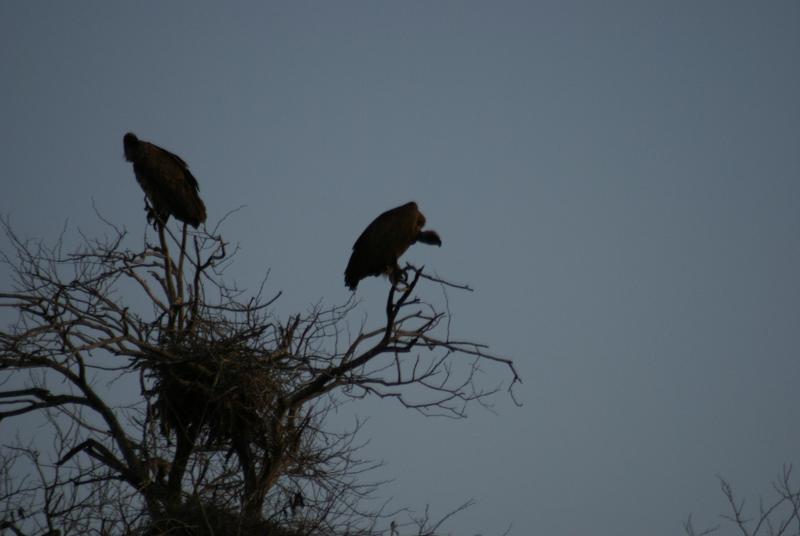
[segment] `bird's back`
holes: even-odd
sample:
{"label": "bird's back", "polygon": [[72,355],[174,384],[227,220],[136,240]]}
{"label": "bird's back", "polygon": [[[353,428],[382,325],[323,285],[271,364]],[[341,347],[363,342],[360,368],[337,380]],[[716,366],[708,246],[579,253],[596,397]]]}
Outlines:
{"label": "bird's back", "polygon": [[140,142],[141,150],[133,160],[134,169],[137,179],[149,198],[159,216],[165,219],[170,215],[197,228],[206,218],[206,208],[198,194],[199,186],[197,180],[189,170],[187,164],[177,155],[148,142]]}
{"label": "bird's back", "polygon": [[418,221],[421,216],[415,203],[411,202],[389,210],[380,215],[371,222],[354,243],[352,253],[345,272],[345,281],[347,286],[354,290],[361,279],[371,275],[380,275],[394,268],[397,264],[397,260],[408,248],[413,242],[419,225]]}

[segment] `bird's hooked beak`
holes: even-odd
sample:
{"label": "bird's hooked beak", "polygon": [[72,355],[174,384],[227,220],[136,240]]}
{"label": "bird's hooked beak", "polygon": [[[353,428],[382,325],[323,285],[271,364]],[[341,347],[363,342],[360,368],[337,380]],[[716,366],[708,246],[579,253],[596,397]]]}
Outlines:
{"label": "bird's hooked beak", "polygon": [[434,231],[430,230],[428,231],[421,231],[418,236],[417,240],[420,242],[431,245],[435,245],[441,247],[442,243],[440,236]]}

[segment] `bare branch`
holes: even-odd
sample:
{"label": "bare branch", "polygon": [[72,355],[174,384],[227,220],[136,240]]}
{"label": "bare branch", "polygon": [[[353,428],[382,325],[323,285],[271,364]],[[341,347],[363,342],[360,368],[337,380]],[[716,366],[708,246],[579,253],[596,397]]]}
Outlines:
{"label": "bare branch", "polygon": [[[15,487],[9,475],[6,498],[10,507],[29,503],[37,506],[21,521],[0,516],[8,531],[81,533],[138,532],[163,533],[179,529],[218,532],[219,527],[236,527],[237,533],[345,534],[378,535],[384,523],[401,512],[384,503],[375,509],[367,507],[380,482],[363,482],[364,476],[378,464],[358,458],[360,422],[349,432],[331,432],[325,422],[340,405],[372,396],[395,401],[421,414],[463,418],[470,403],[488,404],[505,382],[483,385],[491,368],[503,372],[513,401],[513,387],[521,381],[512,360],[492,354],[486,345],[453,336],[447,291],[473,290],[407,264],[399,281],[389,287],[381,318],[372,326],[362,319],[354,330],[350,322],[359,304],[352,298],[342,305],[315,304],[309,311],[280,318],[274,310],[281,293],[266,295],[266,277],[253,295],[225,281],[224,272],[237,252],[216,233],[159,227],[158,237],[134,250],[127,248],[127,232],[101,217],[108,235],[98,240],[80,233],[79,246],[66,249],[64,233],[53,245],[19,239],[6,220],[0,221],[12,253],[0,253],[0,262],[12,274],[14,289],[0,289],[0,307],[17,317],[0,332],[0,367],[8,379],[0,383],[0,420],[38,415],[56,438],[48,461],[28,446],[17,447],[39,478]],[[433,534],[468,503],[434,522],[428,515],[411,519],[419,534]],[[431,282],[442,290],[444,307],[425,298]],[[119,400],[132,386],[138,387],[138,395]]]}

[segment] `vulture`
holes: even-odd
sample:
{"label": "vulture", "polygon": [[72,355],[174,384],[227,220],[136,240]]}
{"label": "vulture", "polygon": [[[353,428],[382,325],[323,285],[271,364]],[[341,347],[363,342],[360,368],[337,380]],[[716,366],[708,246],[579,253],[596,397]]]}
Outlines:
{"label": "vulture", "polygon": [[368,276],[388,275],[393,284],[399,280],[402,273],[398,264],[399,257],[415,242],[441,246],[441,240],[438,234],[431,230],[423,231],[426,220],[414,201],[384,212],[371,222],[354,243],[352,253],[345,271],[345,285],[355,291],[360,280]]}
{"label": "vulture", "polygon": [[139,139],[131,132],[124,134],[124,151],[126,160],[132,163],[136,178],[146,195],[145,202],[149,220],[164,226],[171,215],[177,219],[196,228],[206,220],[206,209],[198,193],[198,182],[189,170],[187,164],[178,156],[158,146]]}

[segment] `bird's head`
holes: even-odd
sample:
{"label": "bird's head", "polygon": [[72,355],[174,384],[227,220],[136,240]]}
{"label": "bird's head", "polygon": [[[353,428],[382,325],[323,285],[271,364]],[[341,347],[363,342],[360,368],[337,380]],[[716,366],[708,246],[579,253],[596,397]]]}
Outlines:
{"label": "bird's head", "polygon": [[127,161],[133,161],[138,151],[139,145],[139,139],[133,133],[129,132],[124,135],[123,141],[125,157]]}
{"label": "bird's head", "polygon": [[436,231],[430,230],[425,231],[421,231],[418,235],[417,241],[431,245],[441,246],[442,242],[440,237]]}

